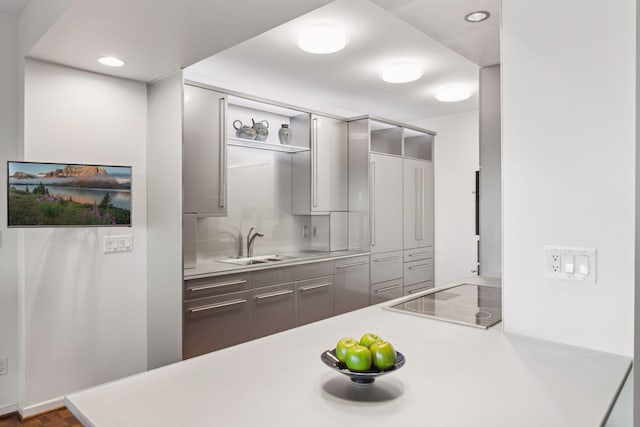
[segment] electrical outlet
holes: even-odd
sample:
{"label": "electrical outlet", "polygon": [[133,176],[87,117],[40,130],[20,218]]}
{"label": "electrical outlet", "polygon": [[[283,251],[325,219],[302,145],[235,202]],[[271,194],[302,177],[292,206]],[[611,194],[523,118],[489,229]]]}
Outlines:
{"label": "electrical outlet", "polygon": [[563,247],[559,246],[544,246],[545,256],[545,275],[550,278],[559,279],[563,279],[578,280],[596,282],[596,249],[592,248]]}
{"label": "electrical outlet", "polygon": [[8,358],[6,357],[0,357],[0,375],[4,375],[8,373]]}

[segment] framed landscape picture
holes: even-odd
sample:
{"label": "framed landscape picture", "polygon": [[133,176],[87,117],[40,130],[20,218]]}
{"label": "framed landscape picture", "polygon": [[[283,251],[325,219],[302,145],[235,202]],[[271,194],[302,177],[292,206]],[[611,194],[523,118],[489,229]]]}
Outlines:
{"label": "framed landscape picture", "polygon": [[121,166],[20,162],[9,161],[7,169],[8,173],[8,227],[51,227],[62,226],[71,227],[94,226],[131,226],[132,199],[131,194],[132,168],[128,166]]}

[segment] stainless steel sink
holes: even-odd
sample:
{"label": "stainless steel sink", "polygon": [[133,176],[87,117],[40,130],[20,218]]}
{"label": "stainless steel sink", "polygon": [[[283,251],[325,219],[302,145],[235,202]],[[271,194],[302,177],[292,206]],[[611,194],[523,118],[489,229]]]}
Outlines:
{"label": "stainless steel sink", "polygon": [[299,258],[291,256],[275,254],[276,255],[259,256],[248,258],[242,258],[242,257],[222,259],[216,261],[238,265],[257,265],[270,263],[274,262],[289,261],[297,260]]}

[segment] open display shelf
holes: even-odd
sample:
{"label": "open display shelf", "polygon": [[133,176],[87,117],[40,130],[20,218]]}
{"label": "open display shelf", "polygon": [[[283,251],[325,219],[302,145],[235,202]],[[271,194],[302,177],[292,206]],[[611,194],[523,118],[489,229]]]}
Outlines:
{"label": "open display shelf", "polygon": [[292,145],[276,144],[240,138],[227,136],[227,145],[234,146],[256,149],[275,151],[291,153],[295,153],[300,152],[309,151],[309,148]]}

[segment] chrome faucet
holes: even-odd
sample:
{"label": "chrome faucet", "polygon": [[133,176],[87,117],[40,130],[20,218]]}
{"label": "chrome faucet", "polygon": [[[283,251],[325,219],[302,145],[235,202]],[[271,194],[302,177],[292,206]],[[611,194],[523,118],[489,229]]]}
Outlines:
{"label": "chrome faucet", "polygon": [[261,233],[255,232],[252,236],[252,232],[253,232],[255,228],[253,226],[249,231],[248,235],[247,236],[247,257],[251,258],[253,255],[253,248],[254,242],[257,237],[261,237],[265,236]]}

